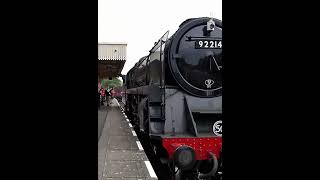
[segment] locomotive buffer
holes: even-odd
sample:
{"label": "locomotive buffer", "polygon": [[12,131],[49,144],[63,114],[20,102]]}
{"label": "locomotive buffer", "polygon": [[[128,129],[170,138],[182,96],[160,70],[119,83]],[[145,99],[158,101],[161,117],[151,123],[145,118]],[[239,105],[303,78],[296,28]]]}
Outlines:
{"label": "locomotive buffer", "polygon": [[158,179],[152,167],[136,134],[129,121],[123,112],[117,100],[113,99],[111,103],[111,106],[107,107],[107,115],[103,129],[98,144],[98,180],[114,180],[118,179],[137,180],[149,180]]}

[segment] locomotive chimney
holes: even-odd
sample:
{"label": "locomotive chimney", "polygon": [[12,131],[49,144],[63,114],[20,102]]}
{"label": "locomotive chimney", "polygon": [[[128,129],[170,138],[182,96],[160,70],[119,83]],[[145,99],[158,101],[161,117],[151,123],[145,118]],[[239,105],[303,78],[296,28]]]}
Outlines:
{"label": "locomotive chimney", "polygon": [[210,36],[210,33],[214,30],[215,26],[215,23],[211,17],[207,22],[207,24],[208,25],[204,26],[203,31],[204,36]]}
{"label": "locomotive chimney", "polygon": [[211,32],[212,31],[214,30],[215,24],[215,23],[212,18],[207,22],[207,31]]}

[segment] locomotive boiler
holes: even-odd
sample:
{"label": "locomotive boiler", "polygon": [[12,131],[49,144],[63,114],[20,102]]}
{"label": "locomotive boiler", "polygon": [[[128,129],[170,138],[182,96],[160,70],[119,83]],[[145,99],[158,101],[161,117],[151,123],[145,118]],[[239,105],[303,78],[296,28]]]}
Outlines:
{"label": "locomotive boiler", "polygon": [[222,21],[213,18],[204,17],[198,18],[187,19],[180,25],[178,30],[168,39],[168,31],[163,35],[150,51],[149,55],[141,58],[127,74],[125,79],[126,95],[125,111],[134,126],[149,137],[151,144],[156,155],[160,158],[162,162],[168,164],[176,179],[220,179],[222,172],[222,81],[221,73],[223,68],[222,63]]}

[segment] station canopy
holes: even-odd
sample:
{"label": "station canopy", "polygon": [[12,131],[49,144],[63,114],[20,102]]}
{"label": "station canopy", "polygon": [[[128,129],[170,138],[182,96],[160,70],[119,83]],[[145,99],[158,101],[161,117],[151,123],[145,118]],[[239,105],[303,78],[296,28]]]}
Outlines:
{"label": "station canopy", "polygon": [[127,58],[126,54],[127,50],[127,43],[98,43],[98,78],[100,79],[107,78],[111,78],[120,76],[126,60]]}

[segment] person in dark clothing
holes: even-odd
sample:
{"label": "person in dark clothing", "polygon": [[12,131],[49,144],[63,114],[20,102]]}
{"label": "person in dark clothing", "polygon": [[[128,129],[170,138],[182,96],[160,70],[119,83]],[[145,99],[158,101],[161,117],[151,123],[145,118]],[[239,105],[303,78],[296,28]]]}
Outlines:
{"label": "person in dark clothing", "polygon": [[109,91],[109,93],[112,99],[113,97],[113,89],[112,87]]}
{"label": "person in dark clothing", "polygon": [[110,101],[110,97],[111,95],[108,90],[105,90],[106,99],[107,103],[107,106],[109,106]]}
{"label": "person in dark clothing", "polygon": [[[105,97],[107,98],[109,95],[109,93],[107,89],[105,89]],[[106,98],[106,100],[107,100],[107,99]]]}
{"label": "person in dark clothing", "polygon": [[100,89],[101,99],[101,105],[105,105],[103,104],[105,96],[105,92],[104,88],[102,88]]}

